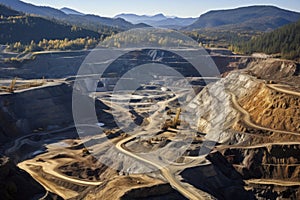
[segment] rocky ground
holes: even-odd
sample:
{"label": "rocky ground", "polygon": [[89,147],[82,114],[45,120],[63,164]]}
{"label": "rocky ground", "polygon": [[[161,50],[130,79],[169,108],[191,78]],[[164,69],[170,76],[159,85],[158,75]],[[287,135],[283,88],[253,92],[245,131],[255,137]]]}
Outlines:
{"label": "rocky ground", "polygon": [[[200,80],[194,81],[198,93],[194,99],[187,98],[183,100],[189,102],[183,113],[191,112],[197,123],[190,126],[195,132],[187,133],[183,131],[187,126],[186,122],[189,118],[181,118],[180,127],[160,130],[165,118],[174,118],[181,97],[177,97],[170,92],[164,92],[158,87],[135,92],[135,99],[130,102],[129,110],[122,109],[122,102],[108,100],[114,95],[106,91],[93,94],[96,99],[96,112],[99,121],[104,123],[104,132],[79,138],[74,128],[71,105],[72,83],[60,80],[45,86],[16,92],[12,94],[0,93],[0,135],[2,158],[0,163],[1,171],[0,175],[1,195],[8,199],[27,199],[44,196],[44,199],[125,199],[293,199],[299,199],[300,178],[299,174],[300,123],[298,83],[299,77],[299,65],[291,61],[242,57],[234,57],[216,56],[216,61],[221,71],[225,72],[222,79],[213,81],[206,86]],[[143,128],[126,132],[114,122],[112,112],[123,123],[129,120]],[[190,139],[191,143],[178,158],[174,160],[175,152],[185,144],[181,141]],[[143,154],[157,152],[159,157],[149,159]],[[25,179],[29,189],[23,190],[22,186]],[[126,102],[126,94],[121,97]],[[183,89],[182,94],[187,93]]]}
{"label": "rocky ground", "polygon": [[8,199],[6,200],[13,199],[29,199],[32,197],[36,197],[36,198],[44,196],[46,192],[44,188],[36,181],[31,178],[26,172],[22,171],[16,167],[14,163],[7,157],[3,155],[1,155],[0,162],[0,195],[2,199]]}

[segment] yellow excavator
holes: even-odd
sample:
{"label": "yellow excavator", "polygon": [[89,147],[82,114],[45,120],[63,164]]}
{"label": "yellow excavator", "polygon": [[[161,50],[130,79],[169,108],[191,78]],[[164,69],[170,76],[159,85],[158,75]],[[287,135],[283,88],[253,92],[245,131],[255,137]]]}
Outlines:
{"label": "yellow excavator", "polygon": [[17,78],[14,78],[11,82],[9,86],[0,86],[0,93],[1,91],[3,92],[7,92],[12,93],[16,90],[28,89],[29,88],[34,87],[38,87],[43,85],[47,82],[46,81],[43,76],[43,78],[42,81],[36,81],[30,82],[23,84],[17,84]]}
{"label": "yellow excavator", "polygon": [[5,92],[13,93],[14,92],[17,79],[15,77],[11,82],[9,86],[1,86],[0,89],[1,90]]}
{"label": "yellow excavator", "polygon": [[179,119],[181,111],[181,108],[177,108],[176,116],[172,119],[167,119],[163,124],[161,128],[161,129],[165,131],[169,129],[170,128],[177,129],[177,126],[180,125],[180,121]]}

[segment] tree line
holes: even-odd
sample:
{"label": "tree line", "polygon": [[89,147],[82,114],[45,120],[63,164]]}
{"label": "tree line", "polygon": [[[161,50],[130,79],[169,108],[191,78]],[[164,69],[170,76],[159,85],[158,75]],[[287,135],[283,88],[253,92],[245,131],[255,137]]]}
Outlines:
{"label": "tree line", "polygon": [[271,32],[263,34],[263,35],[258,37],[254,37],[249,41],[242,42],[233,46],[233,50],[240,53],[247,54],[251,54],[257,52],[276,55],[286,59],[293,59],[300,60],[300,21],[297,22],[287,25],[281,28],[275,30]]}
{"label": "tree line", "polygon": [[68,40],[70,39],[66,38],[63,40],[54,39],[56,40],[50,40],[44,39],[36,43],[36,42],[32,40],[29,44],[18,42],[13,43],[9,45],[8,44],[7,50],[13,52],[34,52],[39,51],[60,50],[73,50],[90,49],[96,47],[99,41],[99,39],[92,38],[86,37],[88,38],[79,38],[72,40]]}

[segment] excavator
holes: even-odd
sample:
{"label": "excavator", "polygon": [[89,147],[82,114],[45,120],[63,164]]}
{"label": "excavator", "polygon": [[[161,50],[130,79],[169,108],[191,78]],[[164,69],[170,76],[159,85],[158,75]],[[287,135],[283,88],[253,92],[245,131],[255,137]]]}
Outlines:
{"label": "excavator", "polygon": [[0,90],[7,92],[12,93],[14,92],[17,79],[15,78],[14,78],[9,86],[2,86],[1,85]]}
{"label": "excavator", "polygon": [[41,81],[35,81],[23,84],[17,84],[17,78],[12,79],[12,80],[9,86],[0,86],[0,92],[5,92],[14,93],[15,90],[19,90],[26,89],[33,87],[36,87],[44,85],[46,82],[46,81],[43,76],[43,80]]}
{"label": "excavator", "polygon": [[180,121],[179,119],[181,111],[181,108],[177,108],[176,114],[174,118],[172,119],[167,119],[163,124],[161,128],[162,130],[166,131],[170,128],[177,129],[177,126],[180,125]]}

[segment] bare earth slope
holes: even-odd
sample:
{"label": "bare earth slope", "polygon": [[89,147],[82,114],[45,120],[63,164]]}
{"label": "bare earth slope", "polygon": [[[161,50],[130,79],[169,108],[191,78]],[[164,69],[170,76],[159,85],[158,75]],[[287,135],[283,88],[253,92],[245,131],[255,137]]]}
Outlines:
{"label": "bare earth slope", "polygon": [[[220,145],[216,147],[226,159],[242,176],[246,184],[245,188],[252,191],[258,199],[272,198],[283,199],[298,199],[300,182],[299,172],[300,166],[299,157],[300,140],[299,105],[300,101],[298,93],[294,90],[297,86],[292,80],[298,80],[298,65],[290,61],[286,61],[270,59],[271,60],[260,60],[250,63],[247,69],[242,71],[230,73],[227,77],[212,85],[210,85],[199,94],[196,103],[202,116],[199,120],[199,131],[207,133],[208,138],[217,138]],[[223,130],[221,134],[213,132],[215,127],[221,128]],[[218,161],[217,166],[226,166]],[[212,114],[219,108],[219,114]],[[275,81],[281,85],[272,85]],[[266,75],[274,73],[274,77]],[[201,189],[206,185],[200,184]],[[227,108],[222,110],[223,107]]]}

